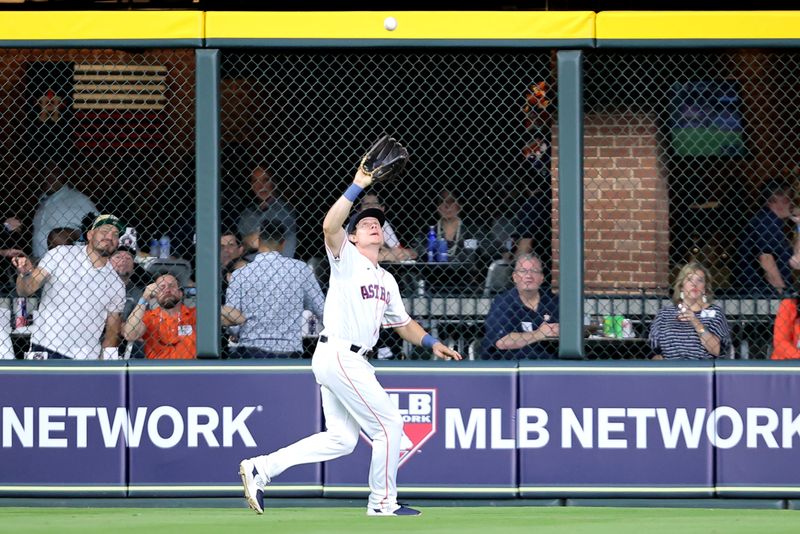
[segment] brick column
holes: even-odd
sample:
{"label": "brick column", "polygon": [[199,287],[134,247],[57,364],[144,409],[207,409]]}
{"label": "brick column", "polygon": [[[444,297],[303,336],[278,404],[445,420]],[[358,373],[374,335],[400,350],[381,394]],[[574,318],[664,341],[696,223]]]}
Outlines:
{"label": "brick column", "polygon": [[[585,286],[588,291],[667,287],[669,272],[669,211],[667,175],[658,162],[658,148],[657,129],[654,118],[646,114],[586,114],[585,119],[584,148],[584,190]],[[557,284],[559,267],[558,194],[558,131],[554,127],[553,142],[553,277]]]}

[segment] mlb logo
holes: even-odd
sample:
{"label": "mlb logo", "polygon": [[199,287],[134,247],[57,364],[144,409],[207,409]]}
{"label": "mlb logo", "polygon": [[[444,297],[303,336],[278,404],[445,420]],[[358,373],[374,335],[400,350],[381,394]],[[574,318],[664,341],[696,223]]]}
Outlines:
{"label": "mlb logo", "polygon": [[[423,444],[427,442],[436,432],[436,389],[427,389],[415,388],[411,389],[387,388],[386,391],[392,401],[401,413],[404,422],[399,464],[401,466],[413,457],[414,453],[420,450]],[[369,439],[362,431],[361,435],[367,442],[371,444]]]}

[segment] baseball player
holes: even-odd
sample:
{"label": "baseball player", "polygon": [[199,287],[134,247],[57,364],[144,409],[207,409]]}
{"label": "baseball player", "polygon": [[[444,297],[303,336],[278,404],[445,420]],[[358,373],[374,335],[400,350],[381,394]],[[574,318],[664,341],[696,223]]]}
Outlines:
{"label": "baseball player", "polygon": [[373,182],[373,176],[363,171],[363,164],[356,173],[353,183],[328,211],[323,226],[327,254],[331,265],[330,286],[324,306],[325,328],[321,333],[312,361],[312,370],[320,387],[326,430],[269,454],[244,460],[240,463],[240,472],[248,505],[259,514],[263,514],[263,487],[291,466],[334,459],[352,452],[356,446],[360,427],[372,441],[372,455],[369,479],[370,492],[367,511],[368,516],[418,516],[420,511],[397,503],[396,479],[403,432],[403,421],[400,413],[375,377],[375,370],[368,360],[382,327],[393,327],[406,341],[431,349],[438,358],[461,360],[461,355],[427,333],[405,310],[395,278],[378,265],[377,259],[383,240],[384,213],[376,208],[366,209],[352,216],[345,231],[342,226],[359,194]]}

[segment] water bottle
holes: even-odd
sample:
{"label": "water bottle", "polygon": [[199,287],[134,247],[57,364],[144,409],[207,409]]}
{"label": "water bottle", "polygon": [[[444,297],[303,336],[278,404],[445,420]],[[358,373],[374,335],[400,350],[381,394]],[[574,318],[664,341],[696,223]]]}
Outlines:
{"label": "water bottle", "polygon": [[631,319],[625,318],[622,323],[622,338],[634,338],[636,334],[635,333]]}
{"label": "water bottle", "polygon": [[312,336],[316,336],[317,334],[317,322],[315,314],[311,314],[308,320],[308,325],[309,335]]}
{"label": "water bottle", "polygon": [[436,254],[436,262],[447,262],[449,258],[448,257],[448,244],[446,239],[442,238],[438,240]]}
{"label": "water bottle", "polygon": [[159,241],[155,239],[154,239],[150,241],[149,246],[149,252],[150,256],[155,257],[160,257],[160,248]]}
{"label": "water bottle", "polygon": [[22,328],[28,325],[27,318],[27,299],[24,297],[17,297],[15,304],[16,311],[15,320],[15,328]]}
{"label": "water bottle", "polygon": [[437,236],[436,231],[434,226],[430,226],[429,231],[427,235],[427,262],[434,262],[437,250]]}
{"label": "water bottle", "polygon": [[169,236],[163,235],[159,240],[159,250],[158,257],[164,259],[169,258],[171,253],[171,245]]}
{"label": "water bottle", "polygon": [[417,296],[420,297],[424,297],[426,294],[426,283],[424,279],[421,278],[417,280]]}
{"label": "water bottle", "polygon": [[740,343],[739,358],[742,359],[749,359],[749,341],[747,340],[742,340],[741,345]]}

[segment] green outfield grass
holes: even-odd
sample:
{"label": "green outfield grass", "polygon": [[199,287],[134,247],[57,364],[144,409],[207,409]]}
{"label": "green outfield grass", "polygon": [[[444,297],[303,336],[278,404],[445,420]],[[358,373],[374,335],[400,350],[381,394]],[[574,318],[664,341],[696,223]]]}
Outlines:
{"label": "green outfield grass", "polygon": [[362,508],[287,508],[267,509],[263,516],[258,516],[246,509],[170,508],[0,508],[0,532],[49,533],[140,532],[149,534],[172,533],[265,532],[282,534],[305,533],[450,533],[457,534],[480,533],[611,533],[615,534],[702,533],[800,533],[800,511],[786,510],[624,508],[534,507],[488,507],[426,507],[421,517],[366,517]]}

